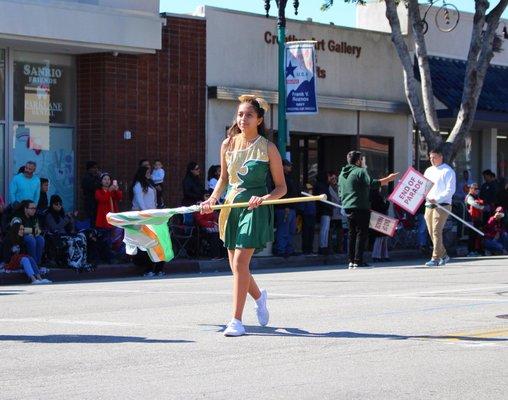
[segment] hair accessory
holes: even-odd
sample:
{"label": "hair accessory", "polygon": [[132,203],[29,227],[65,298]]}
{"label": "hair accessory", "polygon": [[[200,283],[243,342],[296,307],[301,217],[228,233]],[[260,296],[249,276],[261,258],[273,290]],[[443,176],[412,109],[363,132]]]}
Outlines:
{"label": "hair accessory", "polygon": [[241,102],[246,102],[255,100],[259,105],[261,109],[262,109],[266,112],[268,112],[270,108],[268,103],[262,98],[254,95],[245,94],[238,96],[238,100]]}

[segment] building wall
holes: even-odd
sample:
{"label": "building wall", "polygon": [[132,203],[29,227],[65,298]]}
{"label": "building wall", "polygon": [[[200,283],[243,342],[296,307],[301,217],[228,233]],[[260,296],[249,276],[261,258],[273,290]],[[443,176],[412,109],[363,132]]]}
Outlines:
{"label": "building wall", "polygon": [[72,1],[65,2],[49,0],[36,2],[27,1],[0,0],[0,40],[10,40],[12,46],[29,45],[34,43],[60,45],[59,51],[63,53],[70,53],[79,52],[80,47],[87,52],[108,50],[138,53],[152,52],[161,47],[160,34],[162,21],[153,0],[138,2],[146,7],[134,7],[134,1],[109,0],[84,2]]}
{"label": "building wall", "polygon": [[[167,26],[162,29],[162,49],[153,55],[132,55],[90,54],[77,57],[77,81],[78,103],[77,134],[77,168],[79,181],[83,175],[85,161],[96,160],[103,171],[108,171],[123,184],[121,189],[127,189],[137,168],[138,161],[143,158],[162,160],[166,173],[164,197],[167,204],[174,206],[179,204],[182,197],[181,182],[185,173],[186,164],[190,161],[196,161],[203,166],[205,153],[206,61],[205,47],[206,41],[206,23],[203,19],[167,17]],[[132,140],[124,140],[123,135],[126,130],[132,132]],[[123,209],[130,207],[130,201],[123,201]]]}

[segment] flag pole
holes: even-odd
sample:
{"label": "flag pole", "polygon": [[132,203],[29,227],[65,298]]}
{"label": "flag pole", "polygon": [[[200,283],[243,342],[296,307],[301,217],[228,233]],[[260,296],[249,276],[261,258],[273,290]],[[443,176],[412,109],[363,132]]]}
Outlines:
{"label": "flag pole", "polygon": [[[319,195],[307,197],[285,198],[284,199],[268,200],[263,201],[261,205],[275,205],[295,203],[315,201],[326,201],[326,194],[321,194],[323,195]],[[250,205],[248,202],[244,202],[240,203],[233,203],[210,206],[212,210],[219,210],[227,208],[246,208]]]}
{"label": "flag pole", "polygon": [[[323,202],[329,205],[339,208],[343,208],[342,206],[336,203],[326,200],[326,194],[324,199],[320,199],[319,201]],[[305,195],[303,196],[313,197],[315,197],[314,196],[306,192],[303,192],[302,190],[301,194]]]}

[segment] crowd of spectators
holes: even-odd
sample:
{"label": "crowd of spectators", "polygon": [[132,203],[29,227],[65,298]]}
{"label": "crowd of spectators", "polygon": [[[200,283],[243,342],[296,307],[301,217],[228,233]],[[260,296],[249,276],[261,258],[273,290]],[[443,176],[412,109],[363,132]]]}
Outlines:
{"label": "crowd of spectators", "polygon": [[[123,231],[110,225],[106,218],[107,212],[118,212],[123,201],[122,209],[143,210],[166,207],[163,195],[165,173],[161,160],[155,160],[153,167],[147,158],[139,161],[137,170],[126,194],[122,192],[120,183],[109,173],[101,172],[96,162],[88,160],[81,184],[84,213],[66,212],[61,195],[53,194],[48,200],[49,180],[35,175],[37,165],[31,161],[22,166],[10,182],[8,203],[0,196],[1,231],[0,236],[0,263],[6,271],[22,269],[33,284],[50,283],[44,276],[49,267],[68,267],[79,271],[92,269],[99,263],[112,263],[126,260],[122,240]],[[273,254],[288,257],[299,254],[295,249],[295,234],[301,232],[301,250],[305,255],[343,253],[346,245],[344,217],[339,208],[324,203],[306,202],[275,207],[275,238]],[[508,234],[505,211],[508,207],[508,183],[499,182],[492,171],[484,170],[481,187],[465,171],[459,183],[458,197],[464,194],[463,200],[467,211],[467,218],[486,235],[482,237],[472,230],[468,231],[468,256],[490,254],[508,254]],[[177,229],[184,230],[186,254],[192,257],[224,258],[225,252],[219,236],[218,213],[204,214],[196,213],[185,216],[174,216],[167,228],[172,232]],[[220,174],[220,165],[211,165],[205,180],[201,176],[202,169],[197,162],[189,162],[182,183],[182,205],[194,205],[206,200],[215,187]],[[305,183],[305,190],[311,194],[327,194],[327,199],[340,205],[336,171],[324,171],[316,175],[317,179]],[[164,264],[151,262],[146,252],[139,252],[131,261],[144,267],[144,275],[148,277],[164,276]],[[388,260],[388,237],[375,233],[371,238],[373,262]],[[293,177],[291,161],[282,160],[288,191],[285,197],[300,197],[300,186]],[[386,214],[390,205],[379,191],[372,191],[370,200],[373,210]],[[422,230],[417,239],[419,247],[427,245],[426,232]]]}

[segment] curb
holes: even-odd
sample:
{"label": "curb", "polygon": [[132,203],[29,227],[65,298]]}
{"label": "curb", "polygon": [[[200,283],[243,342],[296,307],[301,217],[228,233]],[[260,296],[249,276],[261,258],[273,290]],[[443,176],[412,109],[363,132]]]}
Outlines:
{"label": "curb", "polygon": [[[128,263],[111,265],[104,264],[98,265],[95,270],[87,272],[77,272],[70,269],[51,268],[46,276],[54,282],[66,282],[141,277],[145,268]],[[325,256],[321,255],[300,255],[287,258],[273,256],[253,257],[251,263],[251,270],[261,270],[291,268],[327,266],[334,266],[345,269],[346,257],[343,253]],[[164,270],[168,275],[179,274],[212,273],[231,271],[227,259],[221,260],[175,259],[165,264]],[[26,275],[22,272],[13,272],[11,273],[0,273],[0,285],[28,284]],[[413,250],[400,250],[389,253],[392,261],[398,260],[424,258],[422,255]],[[371,253],[365,252],[367,260]]]}

